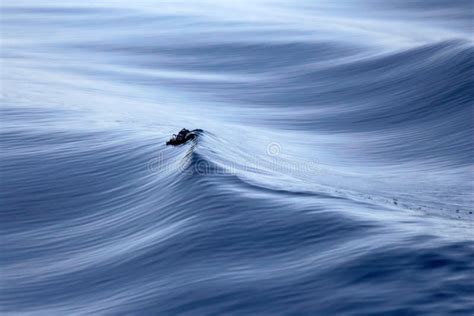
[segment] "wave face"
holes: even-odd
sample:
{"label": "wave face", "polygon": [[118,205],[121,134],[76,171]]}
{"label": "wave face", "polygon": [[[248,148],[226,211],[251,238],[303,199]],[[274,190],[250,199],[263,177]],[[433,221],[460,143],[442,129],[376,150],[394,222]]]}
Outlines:
{"label": "wave face", "polygon": [[[0,305],[4,314],[68,315],[75,314],[252,315],[472,315],[474,311],[472,280],[474,268],[473,201],[473,81],[472,2],[443,0],[421,1],[280,1],[276,0],[210,1],[46,1],[21,0],[2,3],[1,173],[0,228],[2,233]],[[195,143],[173,148],[164,145],[170,135],[183,128],[205,130]]]}

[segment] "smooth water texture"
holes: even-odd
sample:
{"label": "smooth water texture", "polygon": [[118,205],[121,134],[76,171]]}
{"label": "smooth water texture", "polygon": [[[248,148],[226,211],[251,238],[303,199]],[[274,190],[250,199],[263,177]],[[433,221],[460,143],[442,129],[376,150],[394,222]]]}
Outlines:
{"label": "smooth water texture", "polygon": [[[431,0],[295,1],[262,0],[222,1],[49,1],[2,1],[1,26],[1,130],[0,267],[1,277],[0,306],[2,314],[73,315],[474,315],[473,144],[474,54],[472,1]],[[183,128],[205,130],[196,142],[177,147],[164,146],[169,137]]]}

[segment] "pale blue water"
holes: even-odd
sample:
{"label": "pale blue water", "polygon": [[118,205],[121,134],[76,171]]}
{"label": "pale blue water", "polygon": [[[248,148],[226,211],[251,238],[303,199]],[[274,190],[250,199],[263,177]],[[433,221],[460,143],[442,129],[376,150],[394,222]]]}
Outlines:
{"label": "pale blue water", "polygon": [[[470,315],[474,314],[473,147],[473,1],[279,1],[275,0],[231,1],[18,1],[2,1],[1,26],[1,175],[0,222],[2,249],[0,256],[0,306],[3,314],[64,315],[126,315]],[[204,129],[197,143],[168,148],[164,142],[183,127]]]}

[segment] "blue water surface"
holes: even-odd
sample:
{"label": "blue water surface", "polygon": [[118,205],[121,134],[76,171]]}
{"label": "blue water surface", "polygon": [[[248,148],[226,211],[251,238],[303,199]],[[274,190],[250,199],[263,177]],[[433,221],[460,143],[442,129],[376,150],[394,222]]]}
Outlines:
{"label": "blue water surface", "polygon": [[[473,120],[474,81],[473,2],[469,0],[339,1],[219,0],[51,1],[18,0],[1,2],[1,77],[0,307],[2,315],[474,315]],[[183,127],[204,129],[197,141],[177,147],[165,146],[167,139]]]}

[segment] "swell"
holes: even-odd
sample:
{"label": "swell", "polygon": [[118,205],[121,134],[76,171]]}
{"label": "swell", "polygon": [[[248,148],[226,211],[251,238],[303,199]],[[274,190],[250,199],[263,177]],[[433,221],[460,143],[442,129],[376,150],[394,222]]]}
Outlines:
{"label": "swell", "polygon": [[[88,142],[90,155],[80,146],[68,153],[55,151],[36,154],[36,160],[50,172],[48,177],[30,163],[14,168],[4,159],[2,165],[5,176],[3,197],[12,213],[2,212],[2,234],[5,245],[1,256],[4,285],[10,289],[1,294],[3,310],[41,313],[161,312],[166,313],[225,313],[230,308],[249,313],[281,309],[294,303],[293,298],[305,298],[306,293],[333,292],[330,305],[322,295],[316,295],[317,304],[305,307],[330,313],[349,312],[356,306],[366,312],[403,310],[413,312],[436,307],[445,312],[465,313],[472,307],[462,303],[470,293],[466,278],[451,283],[444,275],[467,272],[472,268],[473,244],[455,241],[448,237],[433,236],[432,223],[393,214],[384,220],[367,215],[380,211],[379,206],[360,204],[350,199],[335,198],[325,194],[302,194],[253,186],[234,175],[228,174],[207,157],[205,141],[212,141],[212,136],[204,133],[195,146],[184,146],[172,149],[140,135],[141,142],[127,134],[94,133],[88,137],[77,133],[68,136]],[[357,288],[382,286],[392,294],[391,304],[383,306],[368,293],[354,296]],[[400,286],[410,287],[412,278],[418,279],[420,292],[403,295],[397,292]],[[38,137],[35,145],[26,143],[31,149],[40,148],[45,141]],[[436,278],[443,280],[443,292],[436,291],[439,283],[428,282]],[[20,142],[22,133],[18,133],[4,145]],[[15,198],[19,188],[16,181],[22,181],[22,200]],[[43,192],[36,191],[34,179],[41,179]],[[179,169],[163,170],[166,164],[184,166]],[[433,293],[441,304],[435,305],[427,293]],[[116,147],[103,140],[112,137],[116,139]],[[50,132],[49,142],[62,135]],[[379,239],[380,234],[390,234],[390,239]],[[272,308],[267,305],[268,299],[277,302]],[[341,299],[346,302],[343,307],[335,303]],[[245,293],[241,301],[233,299]],[[286,291],[287,285],[292,288],[291,294]],[[267,284],[262,293],[261,282]],[[447,244],[439,248],[441,240]],[[374,284],[374,278],[383,282]]]}
{"label": "swell", "polygon": [[[236,4],[213,2],[165,2],[157,8],[156,3],[145,0],[128,4],[102,0],[87,8],[70,3],[39,5],[24,1],[2,8],[2,56],[5,60],[2,79],[0,229],[2,234],[0,303],[2,312],[14,314],[276,314],[427,314],[473,314],[471,275],[474,258],[472,226],[472,153],[473,45],[465,30],[470,28],[468,2],[431,1],[431,7],[417,1],[356,4],[352,1],[284,4],[254,1]],[[165,147],[168,137],[182,128],[205,130],[197,142],[178,147]]]}
{"label": "swell", "polygon": [[[396,163],[436,159],[437,164],[462,167],[472,164],[472,156],[467,148],[471,147],[474,134],[471,122],[473,90],[472,73],[474,57],[472,43],[460,40],[450,40],[394,52],[380,52],[353,48],[346,43],[327,42],[303,43],[238,43],[202,44],[198,46],[171,46],[151,44],[147,50],[132,45],[118,51],[118,63],[137,69],[123,79],[148,88],[156,86],[167,87],[180,93],[197,95],[206,106],[206,114],[216,119],[248,124],[269,126],[271,129],[352,135],[360,135],[368,140],[361,147],[376,159],[392,160]],[[121,80],[117,73],[99,69],[93,71],[94,75],[110,80]],[[220,111],[221,103],[232,103],[233,110]],[[145,66],[148,71],[141,71]],[[147,63],[148,58],[154,62]]]}

